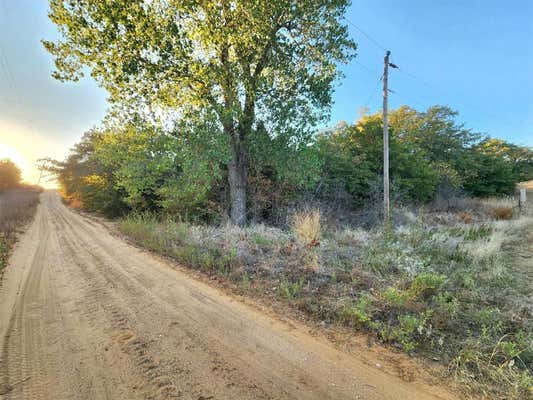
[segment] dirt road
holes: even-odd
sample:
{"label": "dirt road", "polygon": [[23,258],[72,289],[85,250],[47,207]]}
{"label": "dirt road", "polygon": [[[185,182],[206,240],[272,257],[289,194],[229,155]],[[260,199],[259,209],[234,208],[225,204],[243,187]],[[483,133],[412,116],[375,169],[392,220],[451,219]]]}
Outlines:
{"label": "dirt road", "polygon": [[184,273],[112,236],[103,226],[66,208],[53,191],[41,194],[41,202],[35,220],[16,247],[0,290],[0,399],[194,399],[437,399],[437,390],[418,383],[407,383],[336,350],[325,340],[313,338],[300,325],[290,326],[269,317],[218,290],[195,280]]}

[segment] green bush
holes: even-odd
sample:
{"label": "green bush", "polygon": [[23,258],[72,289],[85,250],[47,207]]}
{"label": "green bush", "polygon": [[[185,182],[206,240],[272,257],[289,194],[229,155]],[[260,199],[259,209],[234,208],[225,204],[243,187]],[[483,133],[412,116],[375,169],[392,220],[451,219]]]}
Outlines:
{"label": "green bush", "polygon": [[386,342],[394,342],[399,344],[405,352],[409,353],[413,351],[417,345],[417,341],[414,337],[420,325],[420,320],[414,316],[407,314],[403,315],[400,315],[397,320],[398,324],[394,325],[383,326],[379,332],[380,338]]}
{"label": "green bush", "polygon": [[294,282],[290,282],[287,278],[283,277],[279,284],[279,292],[280,296],[288,300],[293,300],[301,294],[302,290],[305,280],[302,278]]}
{"label": "green bush", "polygon": [[372,318],[373,300],[371,296],[367,294],[361,294],[356,303],[352,303],[344,304],[340,311],[339,317],[342,322],[350,326],[357,327],[363,327],[370,322],[371,322]]}
{"label": "green bush", "polygon": [[410,295],[414,298],[418,298],[425,299],[433,295],[443,286],[446,281],[446,276],[433,273],[429,272],[423,272],[415,277],[413,281],[409,290]]}
{"label": "green bush", "polygon": [[407,291],[400,290],[394,287],[388,287],[380,294],[387,305],[393,308],[401,308],[405,307],[411,298],[411,294]]}

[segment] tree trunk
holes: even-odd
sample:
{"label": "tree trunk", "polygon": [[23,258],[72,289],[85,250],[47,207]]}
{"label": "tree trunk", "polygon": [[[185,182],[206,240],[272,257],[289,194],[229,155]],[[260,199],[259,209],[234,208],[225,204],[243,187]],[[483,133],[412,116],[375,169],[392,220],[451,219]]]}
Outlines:
{"label": "tree trunk", "polygon": [[232,158],[228,167],[228,175],[230,194],[230,216],[231,222],[237,225],[242,226],[246,225],[247,221],[247,183],[248,161],[246,145],[242,137],[238,134],[231,136],[231,142]]}
{"label": "tree trunk", "polygon": [[[223,123],[225,133],[229,135],[231,146],[231,153],[232,157],[228,167],[228,177],[230,193],[230,219],[232,223],[242,227],[247,224],[247,192],[248,170],[248,155],[247,138],[250,135],[255,115],[255,98],[253,94],[247,94],[244,104],[244,109],[239,121],[235,124],[234,120],[226,120]],[[226,100],[232,98],[231,94],[225,96]],[[226,109],[231,109],[230,104],[226,104]]]}

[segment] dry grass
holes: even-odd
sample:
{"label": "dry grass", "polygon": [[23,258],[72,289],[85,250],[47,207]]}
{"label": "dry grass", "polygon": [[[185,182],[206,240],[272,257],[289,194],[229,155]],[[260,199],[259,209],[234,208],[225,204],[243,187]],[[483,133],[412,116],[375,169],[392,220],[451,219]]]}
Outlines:
{"label": "dry grass", "polygon": [[17,234],[21,226],[28,222],[34,215],[38,201],[40,190],[33,188],[21,188],[0,192],[0,271],[7,265],[7,261],[11,247],[15,243]]}
{"label": "dry grass", "polygon": [[[426,216],[438,224],[453,225],[457,223],[475,224],[493,220],[510,220],[518,216],[520,213],[517,195],[511,196],[480,198],[468,198],[462,197],[452,199],[449,206],[445,206],[433,205],[426,209]],[[533,192],[527,194],[530,205],[533,198]],[[527,207],[528,211],[521,214],[526,214],[531,213],[531,207]]]}
{"label": "dry grass", "polygon": [[518,203],[517,199],[513,196],[506,196],[502,197],[490,197],[477,200],[489,209],[502,208],[510,208],[517,207]]}
{"label": "dry grass", "polygon": [[298,212],[293,215],[292,222],[292,230],[297,240],[303,245],[307,247],[315,247],[319,245],[321,232],[321,216],[319,210],[313,210],[311,211]]}
{"label": "dry grass", "polygon": [[318,210],[294,214],[290,231],[258,224],[242,228],[231,225],[215,226],[195,226],[152,217],[129,217],[122,221],[121,229],[140,244],[176,259],[186,265],[234,282],[244,293],[282,300],[324,323],[340,323],[366,331],[383,342],[392,344],[407,352],[441,359],[448,368],[449,374],[464,385],[470,395],[494,399],[522,399],[533,384],[530,366],[533,362],[532,339],[533,310],[527,289],[529,268],[517,268],[514,262],[510,240],[523,247],[524,232],[533,227],[533,218],[524,216],[496,220],[489,210],[510,205],[513,199],[464,199],[468,208],[436,213],[423,211],[404,219],[403,225],[390,230],[350,228],[328,230]]}
{"label": "dry grass", "polygon": [[370,240],[371,236],[370,231],[359,228],[350,229],[345,228],[335,232],[333,236],[334,240],[338,243],[344,245],[360,245]]}

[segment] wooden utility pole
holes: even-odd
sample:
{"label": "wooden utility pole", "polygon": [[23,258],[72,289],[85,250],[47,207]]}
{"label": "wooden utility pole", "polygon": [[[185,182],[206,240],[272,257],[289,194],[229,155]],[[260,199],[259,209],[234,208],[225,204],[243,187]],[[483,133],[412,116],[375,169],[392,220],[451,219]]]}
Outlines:
{"label": "wooden utility pole", "polygon": [[37,187],[39,185],[43,174],[43,169],[44,171],[43,165],[39,166],[38,168],[40,171],[39,177],[37,183],[36,182]]}
{"label": "wooden utility pole", "polygon": [[387,115],[388,107],[388,72],[390,51],[387,51],[384,60],[383,87],[383,173],[384,195],[384,222],[388,223],[390,215],[390,199],[389,176],[389,146],[388,123]]}

